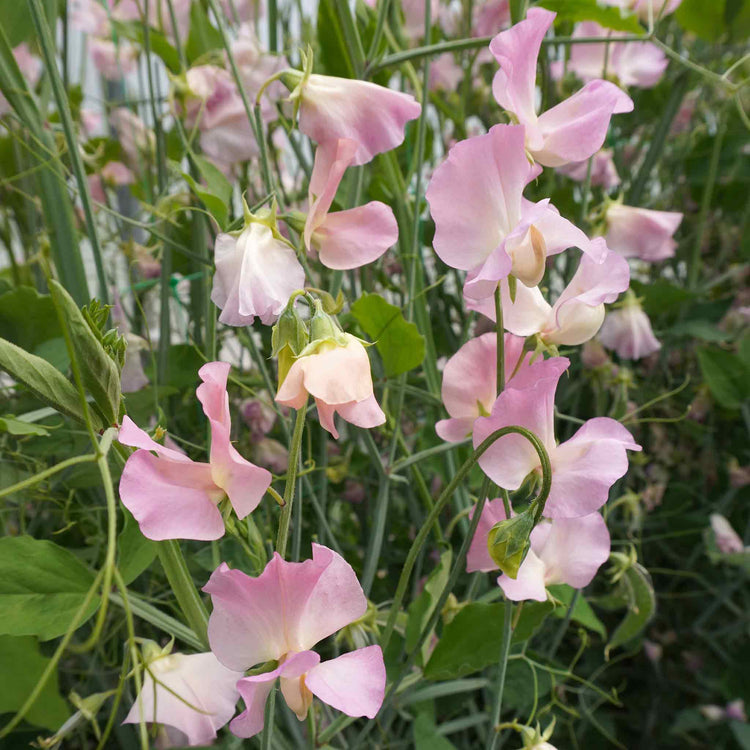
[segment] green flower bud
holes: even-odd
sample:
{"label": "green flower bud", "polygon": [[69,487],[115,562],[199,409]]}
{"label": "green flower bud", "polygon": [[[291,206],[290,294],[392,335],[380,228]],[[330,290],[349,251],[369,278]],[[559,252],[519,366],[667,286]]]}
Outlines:
{"label": "green flower bud", "polygon": [[307,346],[309,339],[307,327],[295,308],[296,296],[293,296],[286,308],[282,313],[272,330],[272,352],[278,361],[278,385],[281,386],[292,365],[294,360]]}
{"label": "green flower bud", "polygon": [[502,521],[491,528],[488,538],[488,550],[491,557],[498,566],[500,570],[511,578],[516,579],[518,571],[530,548],[530,534],[534,527],[534,516],[530,508],[510,519]]}

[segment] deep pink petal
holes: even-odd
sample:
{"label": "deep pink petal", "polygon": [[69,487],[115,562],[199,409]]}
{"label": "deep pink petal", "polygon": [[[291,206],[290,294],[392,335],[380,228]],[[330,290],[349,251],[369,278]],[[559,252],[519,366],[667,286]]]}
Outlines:
{"label": "deep pink petal", "polygon": [[321,663],[310,670],[305,677],[305,684],[311,692],[324,702],[350,716],[374,718],[382,705],[385,690],[386,674],[381,646],[373,645],[344,654],[334,659]]}

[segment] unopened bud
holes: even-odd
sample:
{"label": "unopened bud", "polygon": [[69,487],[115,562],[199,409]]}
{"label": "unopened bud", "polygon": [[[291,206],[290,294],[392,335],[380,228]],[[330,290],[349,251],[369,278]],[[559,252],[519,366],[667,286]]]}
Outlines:
{"label": "unopened bud", "polygon": [[530,534],[534,527],[534,516],[529,509],[507,520],[502,521],[491,528],[488,539],[488,552],[501,571],[511,578],[516,579],[518,571],[530,548]]}
{"label": "unopened bud", "polygon": [[308,332],[304,322],[295,309],[294,297],[282,313],[272,330],[272,352],[278,359],[278,381],[280,387],[289,371],[295,358],[299,355],[308,343]]}

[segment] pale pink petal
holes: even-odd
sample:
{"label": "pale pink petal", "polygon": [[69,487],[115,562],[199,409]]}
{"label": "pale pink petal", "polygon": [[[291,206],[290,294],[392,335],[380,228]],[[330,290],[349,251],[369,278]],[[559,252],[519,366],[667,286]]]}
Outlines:
{"label": "pale pink petal", "polygon": [[364,205],[342,211],[327,214],[323,222],[316,228],[311,237],[311,244],[317,252],[320,260],[326,267],[337,270],[348,270],[360,267],[376,260],[398,241],[398,226],[391,207],[377,201],[373,201]]}
{"label": "pale pink petal", "polygon": [[608,81],[596,80],[590,82],[575,94],[541,115],[538,120],[538,127],[543,139],[543,147],[531,149],[535,159],[544,166],[554,167],[587,159],[600,149],[604,142],[612,114],[633,111],[633,101],[620,89]]}
{"label": "pale pink petal", "polygon": [[[545,568],[544,579],[547,586],[562,583],[567,584],[575,588],[583,588],[590,583],[600,566],[608,560],[610,553],[610,536],[605,521],[599,513],[593,513],[577,518],[558,518],[549,523],[544,521],[531,532],[531,548],[542,560]],[[547,530],[546,535],[535,537],[536,530]]]}
{"label": "pale pink petal", "polygon": [[524,144],[524,128],[520,126],[496,125],[487,134],[462,141],[453,146],[446,159],[435,171],[426,192],[426,196],[435,225],[434,247],[436,252],[445,263],[455,268],[469,270],[481,265],[502,243],[506,235],[514,229],[521,219],[521,204],[523,188],[535,173],[526,156]]}
{"label": "pale pink petal", "polygon": [[496,250],[492,252],[482,264],[468,273],[463,292],[466,297],[480,300],[493,297],[498,283],[506,279],[513,269],[513,260],[506,251],[504,241]]}
{"label": "pale pink petal", "polygon": [[186,736],[191,746],[209,744],[217,737],[217,730],[224,726],[232,717],[238,697],[237,682],[243,673],[228,669],[220,663],[211,652],[190,655],[174,654],[159,658],[149,664],[140,693],[123,723],[138,723],[142,721],[161,724],[176,728]]}
{"label": "pale pink petal", "polygon": [[[621,181],[612,157],[612,152],[608,149],[602,149],[594,155],[590,176],[590,185],[595,186],[602,186],[606,191],[619,185]],[[588,160],[580,162],[575,162],[557,168],[557,171],[579,182],[584,182],[589,172],[588,167]]]}
{"label": "pale pink petal", "polygon": [[608,208],[606,217],[607,223],[607,243],[611,248],[627,258],[634,257],[650,262],[662,260],[674,255],[676,244],[673,237],[683,218],[683,213],[650,210],[613,203]]}
{"label": "pale pink petal", "polygon": [[[497,569],[497,565],[492,559],[488,550],[488,543],[489,533],[493,526],[506,518],[503,501],[501,498],[486,502],[475,533],[468,551],[466,561],[466,572],[488,572]],[[469,514],[473,518],[475,508]]]}
{"label": "pale pink petal", "polygon": [[[508,285],[505,280],[501,285],[501,296],[503,307],[503,322],[505,329],[520,337],[526,337],[542,331],[547,327],[552,316],[552,308],[544,298],[538,287],[528,287],[517,283],[515,297],[512,301]],[[479,311],[495,321],[494,305],[491,311],[488,305]]]}
{"label": "pale pink petal", "polygon": [[137,427],[130,417],[125,414],[118,435],[118,440],[121,444],[154,452],[161,456],[175,461],[192,462],[185,454],[178,451],[161,445],[157,443],[143,430]]}
{"label": "pale pink petal", "polygon": [[321,700],[349,716],[374,718],[382,705],[385,690],[386,674],[381,646],[373,645],[341,655],[334,659],[321,663],[310,670],[305,677],[305,684],[309,690]]}
{"label": "pale pink petal", "polygon": [[316,398],[315,401],[319,419],[321,426],[331,434],[334,439],[339,439],[339,434],[335,425],[335,414],[336,416],[338,406],[332,406],[321,400]]}
{"label": "pale pink petal", "polygon": [[742,539],[730,524],[726,517],[716,513],[712,513],[709,518],[712,531],[719,551],[725,554],[742,553],[744,550],[744,545]]}
{"label": "pale pink petal", "polygon": [[277,659],[291,651],[303,651],[363,615],[368,605],[352,567],[334,551],[313,543],[313,558],[300,563],[285,562],[276,553],[259,577],[252,578],[223,564],[214,572],[204,590],[212,596],[214,609],[209,621],[208,631],[211,648],[226,666],[242,669],[272,659]]}
{"label": "pale pink petal", "polygon": [[452,418],[438,421],[435,425],[435,429],[438,436],[442,439],[448,442],[460,442],[471,436],[474,422],[477,417],[463,417],[459,418]]}
{"label": "pale pink petal", "polygon": [[120,480],[119,491],[121,500],[138,522],[142,534],[152,540],[179,539],[212,540],[221,538],[224,533],[224,522],[216,504],[221,494],[212,479],[210,465],[194,462],[184,457],[179,461],[156,456],[145,450],[137,450],[127,461]]}
{"label": "pale pink petal", "polygon": [[[535,433],[550,452],[554,449],[554,396],[559,378],[569,365],[569,359],[560,357],[538,362],[524,370],[506,390],[498,396],[490,417],[476,419],[473,438],[475,448],[479,446],[487,437],[500,428],[512,425],[522,426]],[[485,452],[479,460],[480,467],[498,485],[510,490],[518,489],[527,475],[541,465],[538,455],[529,441],[520,435],[510,434],[497,439]]]}
{"label": "pale pink petal", "polygon": [[545,515],[552,518],[576,518],[593,513],[607,501],[611,486],[628,471],[627,450],[641,451],[641,447],[635,443],[629,431],[614,419],[601,417],[588,420],[569,440],[559,445],[550,455],[553,475],[551,491],[544,510]]}
{"label": "pale pink petal", "polygon": [[354,402],[337,406],[338,413],[348,422],[362,428],[370,428],[378,426],[385,423],[386,417],[376,400],[374,395],[371,394],[368,398],[358,402]]}
{"label": "pale pink petal", "polygon": [[353,165],[365,164],[377,154],[392,150],[404,140],[404,130],[407,122],[420,116],[421,108],[413,97],[369,82],[312,74],[302,87],[299,115],[299,130],[319,144],[344,138],[350,139],[358,143]]}
{"label": "pale pink petal", "polygon": [[532,8],[528,11],[526,19],[497,35],[490,43],[490,50],[500,66],[493,81],[493,93],[495,98],[503,108],[515,114],[523,124],[532,123],[536,120],[535,106],[535,89],[537,60],[541,46],[542,40],[556,17],[555,13],[539,8]]}
{"label": "pale pink petal", "polygon": [[517,578],[513,579],[504,574],[498,577],[497,582],[507,598],[512,601],[521,601],[525,600],[546,601],[547,597],[545,585],[545,565],[533,550],[529,550],[526,557],[518,570]]}
{"label": "pale pink petal", "polygon": [[654,353],[661,348],[661,344],[655,337],[648,317],[635,298],[626,299],[622,307],[608,312],[599,334],[599,339],[604,347],[615,351],[620,358],[637,360]]}
{"label": "pale pink petal", "polygon": [[630,87],[651,88],[657,85],[662,78],[669,62],[664,52],[655,45],[648,42],[637,42],[633,43],[621,43],[617,46],[613,69],[620,85],[624,87]]}

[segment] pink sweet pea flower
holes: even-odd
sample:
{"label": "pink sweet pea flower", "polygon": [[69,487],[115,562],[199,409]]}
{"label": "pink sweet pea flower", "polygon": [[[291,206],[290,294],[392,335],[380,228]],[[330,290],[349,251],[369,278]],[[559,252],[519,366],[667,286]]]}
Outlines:
{"label": "pink sweet pea flower", "polygon": [[474,21],[472,27],[472,36],[478,37],[489,36],[495,34],[509,24],[511,19],[509,0],[485,0],[474,5]]}
{"label": "pink sweet pea flower", "polygon": [[293,363],[275,398],[276,402],[295,409],[301,408],[305,402],[308,394],[314,397],[321,425],[337,439],[339,436],[333,419],[337,411],[346,421],[363,428],[375,427],[385,422],[385,415],[375,399],[368,355],[362,343],[351,334],[340,333],[337,338],[312,342]]}
{"label": "pink sweet pea flower", "polygon": [[131,184],[135,182],[135,177],[132,171],[124,164],[118,161],[109,161],[101,168],[101,177],[107,183],[115,186],[119,186]]}
{"label": "pink sweet pea flower", "polygon": [[720,552],[725,554],[740,553],[744,551],[744,545],[742,540],[726,518],[719,514],[714,513],[710,515],[710,523],[715,539],[718,548]]}
{"label": "pink sweet pea flower", "polygon": [[265,326],[275,322],[294,292],[305,287],[305,274],[293,248],[269,224],[251,218],[239,235],[222,233],[217,236],[214,247],[216,268],[211,299],[222,310],[219,320],[226,325],[241,326],[251,325],[257,315]]}
{"label": "pink sweet pea flower", "polygon": [[[620,185],[620,179],[613,161],[611,149],[602,149],[593,156],[590,178],[590,185],[595,186],[600,186],[607,190]],[[588,161],[584,161],[561,166],[557,171],[579,182],[584,182],[588,174]]]}
{"label": "pink sweet pea flower", "polygon": [[198,127],[201,133],[201,147],[206,156],[226,174],[230,174],[235,164],[248,160],[258,153],[257,144],[240,94],[230,72],[211,64],[194,67],[187,71],[186,78],[190,93],[186,99],[186,114],[185,123],[188,128]]}
{"label": "pink sweet pea flower", "polygon": [[131,165],[137,165],[154,152],[155,146],[155,136],[153,131],[147,127],[140,117],[125,107],[117,107],[110,115],[110,123],[115,131],[115,136],[128,160]]}
{"label": "pink sweet pea flower", "polygon": [[623,205],[619,203],[610,203],[606,213],[607,229],[606,240],[608,245],[626,258],[637,258],[649,262],[656,262],[674,256],[676,247],[673,237],[683,218],[683,213],[651,210]]}
{"label": "pink sweet pea flower", "polygon": [[316,253],[323,264],[329,268],[337,270],[347,270],[360,267],[381,257],[398,240],[398,225],[390,207],[379,201],[373,201],[361,206],[333,213],[329,212],[345,170],[353,163],[358,146],[354,140],[341,139],[337,141],[329,141],[317,147],[309,188],[310,209],[304,226],[304,241],[308,252]]}
{"label": "pink sweet pea flower", "polygon": [[[443,439],[450,442],[458,442],[470,435],[476,418],[489,414],[496,398],[497,358],[497,335],[493,332],[484,334],[467,342],[449,359],[444,368],[441,394],[443,403],[451,418],[439,421],[435,427],[437,434]],[[505,364],[506,384],[513,377],[523,352],[524,339],[505,333]],[[528,362],[529,352],[524,359]]]}
{"label": "pink sweet pea flower", "polygon": [[120,80],[124,76],[132,73],[136,70],[139,50],[127,41],[119,41],[115,43],[109,39],[93,38],[89,39],[89,47],[94,65],[100,74],[106,79],[112,81]]}
{"label": "pink sweet pea flower", "polygon": [[[533,529],[530,536],[530,549],[519,569],[515,580],[504,574],[496,580],[508,599],[515,601],[527,600],[546,601],[546,586],[563,583],[579,589],[588,585],[601,565],[610,557],[610,537],[605,521],[598,512],[577,518],[559,518],[550,522],[544,520]],[[498,569],[488,550],[488,540],[490,531],[494,525],[506,518],[502,499],[496,499],[486,504],[467,556],[467,572],[483,571],[487,572]]]}
{"label": "pink sweet pea flower", "polygon": [[614,351],[623,359],[639,360],[661,349],[661,344],[654,336],[650,321],[635,295],[629,294],[623,302],[621,307],[609,311],[605,319],[599,334],[599,339],[604,347]]}
{"label": "pink sweet pea flower", "polygon": [[232,570],[224,563],[214,572],[203,590],[212,596],[213,609],[208,626],[208,636],[213,653],[229,669],[244,670],[273,659],[280,663],[275,670],[240,679],[238,687],[247,709],[232,721],[230,729],[238,737],[252,737],[263,729],[265,701],[278,678],[285,701],[301,721],[307,714],[313,695],[348,715],[374,717],[382,704],[386,678],[382,652],[379,646],[368,646],[321,663],[319,655],[311,650],[314,645],[364,615],[367,608],[366,598],[352,568],[340,555],[322,545],[312,544],[313,558],[300,563],[285,562],[277,552],[258,578],[252,578],[237,570]]}
{"label": "pink sweet pea flower", "polygon": [[119,442],[139,449],[130,456],[123,471],[119,487],[122,501],[136,519],[144,536],[152,540],[176,539],[215,540],[224,535],[224,523],[217,503],[226,496],[241,520],[256,508],[271,483],[271,473],[244,460],[230,442],[230,417],[226,386],[230,365],[212,361],[198,370],[203,383],[197,388],[197,395],[210,422],[212,438],[209,463],[194,462],[182,453],[156,443],[128,417],[124,417],[118,438]]}
{"label": "pink sweet pea flower", "polygon": [[[420,39],[424,37],[424,32],[425,0],[401,0],[401,6],[403,11],[405,23],[402,28],[404,35],[408,38],[414,40]],[[430,0],[431,16],[432,24],[435,25],[439,16],[440,8],[439,0]]]}
{"label": "pink sweet pea flower", "polygon": [[334,143],[340,139],[352,139],[357,145],[351,165],[361,165],[367,163],[376,155],[391,150],[403,142],[406,122],[418,118],[422,109],[412,96],[368,82],[314,74],[304,74],[291,97],[299,101],[299,130],[320,145]]}
{"label": "pink sweet pea flower", "polygon": [[542,41],[557,14],[540,8],[531,8],[526,19],[494,37],[490,45],[490,50],[501,67],[493,80],[493,94],[502,107],[516,116],[520,123],[526,127],[526,145],[536,161],[545,166],[556,167],[571,162],[583,161],[600,149],[603,144],[611,117],[615,113],[630,112],[633,108],[633,101],[614,84],[601,80],[591,81],[575,94],[537,117],[535,105],[536,64]]}
{"label": "pink sweet pea flower", "polygon": [[[605,76],[615,78],[620,86],[627,87],[650,88],[656,86],[661,79],[668,64],[667,56],[656,46],[648,42],[611,42],[607,44],[572,44],[567,67],[585,82]],[[589,21],[576,25],[572,37],[598,37],[607,38],[611,33],[596,23]],[[560,77],[563,66],[558,64],[553,67],[553,75]]]}
{"label": "pink sweet pea flower", "polygon": [[[501,294],[503,306],[503,321],[505,329],[518,336],[538,335],[546,344],[575,346],[584,343],[594,337],[602,325],[605,314],[604,304],[614,302],[620,293],[629,287],[630,272],[627,262],[615,252],[607,250],[604,259],[599,264],[584,254],[574,277],[552,306],[547,302],[538,287],[529,288],[522,285],[517,286],[514,300],[511,299],[508,281],[501,282]],[[466,296],[467,309],[475,309],[495,321],[494,301],[488,298],[478,302]]]}
{"label": "pink sweet pea flower", "polygon": [[436,57],[430,66],[429,75],[429,88],[433,91],[441,90],[446,91],[456,91],[464,75],[464,71],[456,61],[453,53],[445,53]]}
{"label": "pink sweet pea flower", "polygon": [[522,197],[523,189],[540,171],[528,162],[524,146],[524,128],[520,126],[496,125],[487,134],[467,139],[454,145],[447,158],[435,171],[426,192],[426,196],[435,224],[434,248],[439,257],[449,266],[473,272],[465,293],[475,299],[491,297],[499,281],[511,274],[528,287],[539,283],[544,274],[546,258],[576,245],[599,261],[606,250],[602,239],[591,240],[580,230],[561,216],[547,199],[533,204]]}
{"label": "pink sweet pea flower", "polygon": [[[626,450],[641,450],[627,429],[611,418],[591,418],[566,442],[557,446],[554,435],[554,397],[559,378],[569,365],[569,359],[557,357],[536,363],[528,368],[497,397],[490,416],[478,418],[474,426],[473,440],[475,448],[493,432],[505,426],[516,425],[524,427],[536,434],[548,451],[552,469],[552,483],[544,514],[551,518],[576,518],[593,513],[607,501],[610,487],[627,472],[628,464]],[[498,438],[479,460],[480,467],[496,484],[509,490],[517,490],[531,472],[541,475],[541,462],[531,443],[521,436],[512,434]]]}
{"label": "pink sweet pea flower", "polygon": [[162,655],[149,662],[140,693],[123,723],[136,724],[143,722],[166,725],[169,746],[203,746],[211,743],[217,736],[217,730],[224,726],[233,716],[239,695],[236,682],[242,677],[242,672],[229,669],[219,662],[212,652],[187,655],[178,653]]}

